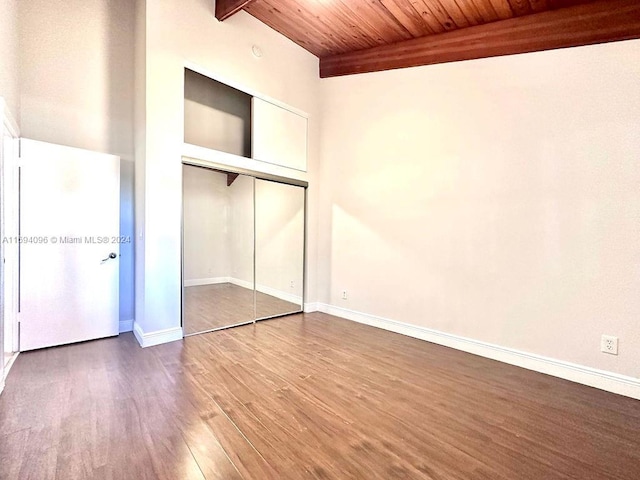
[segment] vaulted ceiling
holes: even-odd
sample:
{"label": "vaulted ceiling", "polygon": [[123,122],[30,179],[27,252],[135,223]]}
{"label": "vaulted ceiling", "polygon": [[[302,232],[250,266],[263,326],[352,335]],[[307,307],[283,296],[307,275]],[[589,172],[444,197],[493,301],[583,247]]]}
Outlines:
{"label": "vaulted ceiling", "polygon": [[320,58],[320,76],[326,77],[528,52],[636,38],[640,38],[640,0],[216,0],[216,17],[222,21],[240,10],[244,10]]}

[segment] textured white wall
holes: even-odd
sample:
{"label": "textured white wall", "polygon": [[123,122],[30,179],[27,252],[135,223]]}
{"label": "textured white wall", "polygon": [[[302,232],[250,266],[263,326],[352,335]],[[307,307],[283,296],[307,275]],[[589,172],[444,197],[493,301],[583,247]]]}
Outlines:
{"label": "textured white wall", "polygon": [[[134,148],[133,144],[134,64],[134,2],[127,0],[31,0],[19,3],[20,67],[20,119],[22,137],[118,155],[121,159],[121,234],[133,238],[133,204]],[[121,244],[120,273],[120,320],[133,319],[134,279],[134,243]]]}
{"label": "textured white wall", "polygon": [[[342,307],[634,377],[640,377],[640,243],[640,40],[330,79],[323,80],[323,114],[321,171],[320,272],[321,300]],[[620,356],[605,355],[598,351],[601,333],[620,337]],[[343,288],[349,291],[349,301],[339,298]]]}

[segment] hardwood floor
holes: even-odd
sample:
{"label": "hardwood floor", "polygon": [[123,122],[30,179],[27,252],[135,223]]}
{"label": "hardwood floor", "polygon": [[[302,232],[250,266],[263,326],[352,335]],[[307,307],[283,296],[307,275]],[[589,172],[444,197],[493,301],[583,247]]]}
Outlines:
{"label": "hardwood floor", "polygon": [[637,480],[640,476],[640,402],[461,352],[321,314],[303,314],[198,336],[148,349],[139,349],[132,335],[20,354],[0,398],[0,478],[5,479],[311,479],[524,479]]}
{"label": "hardwood floor", "polygon": [[189,287],[185,288],[184,306],[185,310],[184,321],[184,330],[186,335],[208,331],[214,329],[253,321],[254,318],[263,318],[301,311],[302,306],[259,292],[255,292],[255,310],[254,306],[254,291],[229,283]]}

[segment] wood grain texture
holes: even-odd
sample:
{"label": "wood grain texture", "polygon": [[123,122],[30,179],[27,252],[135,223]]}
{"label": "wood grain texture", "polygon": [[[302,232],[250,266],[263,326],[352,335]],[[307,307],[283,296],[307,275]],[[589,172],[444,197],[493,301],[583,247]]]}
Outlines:
{"label": "wood grain texture", "polygon": [[481,0],[477,3],[487,3],[491,5],[496,12],[497,15],[500,20],[511,18],[514,16],[514,12],[512,10],[508,0],[489,0],[489,2],[484,2]]}
{"label": "wood grain texture", "polygon": [[249,5],[256,0],[216,0],[215,5],[215,16],[219,21],[223,21]]}
{"label": "wood grain texture", "polygon": [[401,24],[410,32],[413,37],[418,37],[434,33],[434,31],[423,21],[421,17],[416,15],[416,12],[412,5],[404,0],[380,0],[380,2],[389,12]]}
{"label": "wood grain texture", "polygon": [[481,25],[378,47],[320,58],[321,77],[327,77],[481,58],[546,50],[630,39],[640,38],[640,3],[636,0],[608,0],[573,6]]}
{"label": "wood grain texture", "polygon": [[342,0],[320,1],[278,0],[254,0],[243,7],[247,12],[321,58],[383,45],[389,45],[415,38],[419,38],[444,32],[460,30],[501,20],[588,2],[593,0]]}
{"label": "wood grain texture", "polygon": [[640,402],[491,360],[321,314],[298,315],[204,335],[141,350],[131,335],[20,354],[0,399],[0,478],[13,479],[347,479],[638,480],[640,473]]}
{"label": "wood grain texture", "polygon": [[249,2],[220,2],[226,10],[231,3],[244,10],[320,58],[321,77],[334,76],[537,51],[636,38],[640,38],[638,15],[640,4],[637,0],[341,0],[302,2],[295,0],[254,0]]}

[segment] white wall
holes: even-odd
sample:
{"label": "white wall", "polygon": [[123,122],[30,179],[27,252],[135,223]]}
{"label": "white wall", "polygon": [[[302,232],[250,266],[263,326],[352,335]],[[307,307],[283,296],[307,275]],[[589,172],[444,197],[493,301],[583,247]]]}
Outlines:
{"label": "white wall", "polygon": [[[294,106],[310,114],[310,178],[316,173],[319,123],[316,116],[319,109],[318,59],[244,12],[239,13],[221,24],[214,18],[214,2],[207,0],[167,0],[147,4],[146,17],[146,151],[144,177],[145,217],[137,220],[137,234],[143,236],[138,246],[144,250],[144,266],[136,270],[136,275],[144,276],[144,289],[136,292],[137,311],[144,311],[143,317],[137,314],[138,331],[145,333],[168,329],[176,334],[180,324],[180,235],[181,191],[181,158],[183,147],[184,62],[191,62],[227,81],[239,84]],[[262,58],[255,58],[250,51],[253,44],[259,45],[264,53]],[[310,248],[310,272],[315,269],[315,243]],[[264,168],[257,161],[252,167],[258,169]],[[316,215],[311,221],[311,228],[315,228]],[[309,288],[312,292],[316,285],[310,282]]]}
{"label": "white wall", "polygon": [[[633,377],[640,377],[640,242],[640,40],[329,79],[323,81],[320,239],[319,258],[324,259],[318,280],[321,301],[341,307]],[[599,344],[602,333],[620,337],[619,356],[600,354]],[[349,300],[340,299],[342,289],[348,290]]]}
{"label": "white wall", "polygon": [[[133,131],[134,3],[128,0],[31,0],[19,3],[21,112],[20,119],[22,137],[113,154],[121,156],[121,234],[133,237]],[[120,272],[120,320],[131,320],[133,316],[133,278],[134,252],[133,243],[121,245]]]}
{"label": "white wall", "polygon": [[12,115],[17,122],[19,119],[19,88],[18,65],[18,0],[0,0],[0,97],[3,97]]}

